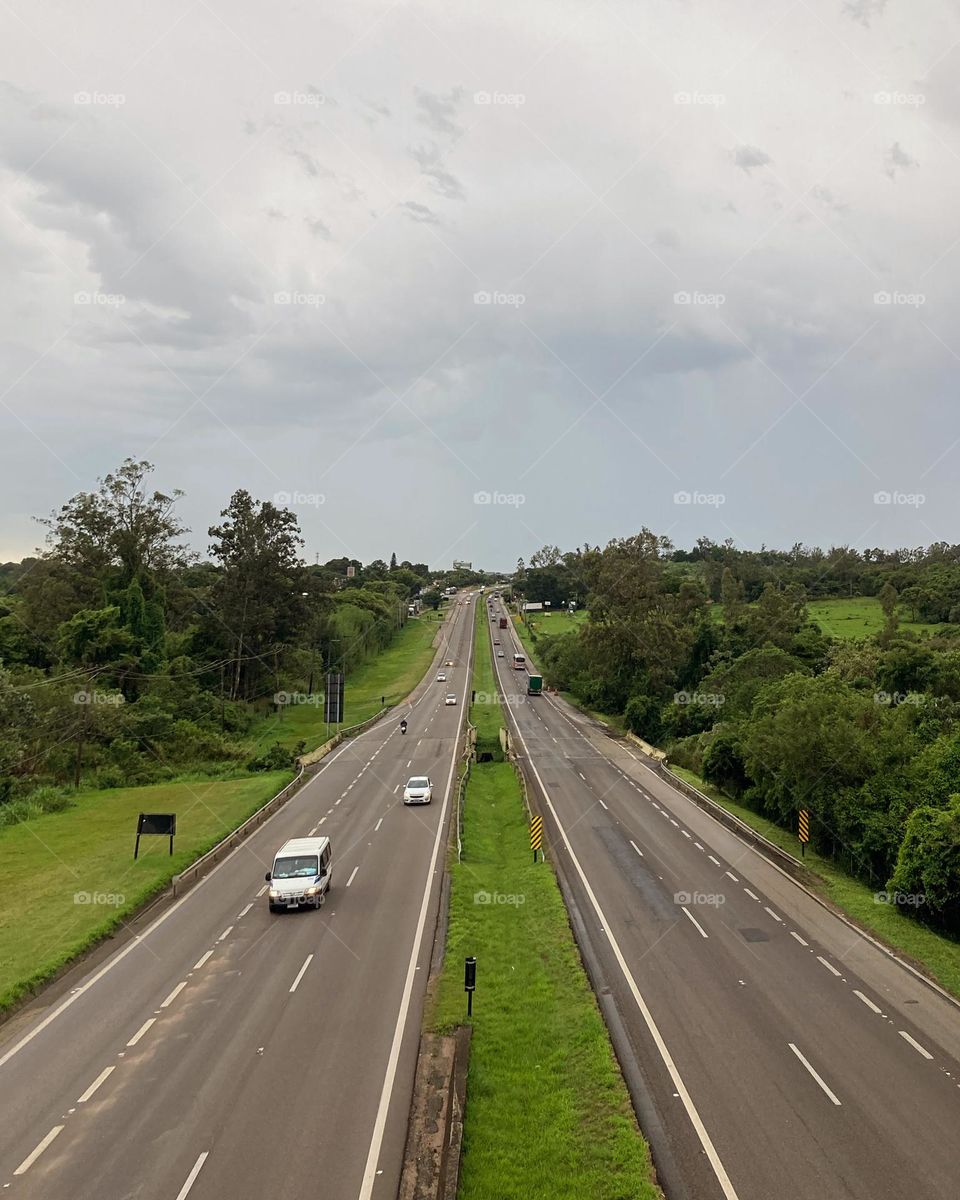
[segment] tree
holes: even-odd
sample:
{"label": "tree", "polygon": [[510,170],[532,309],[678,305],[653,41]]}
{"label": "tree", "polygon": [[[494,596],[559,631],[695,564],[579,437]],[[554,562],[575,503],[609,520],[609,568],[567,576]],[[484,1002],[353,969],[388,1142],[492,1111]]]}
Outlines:
{"label": "tree", "polygon": [[397,557],[395,552],[391,554],[389,566],[389,570],[392,571],[396,570],[397,566]]}
{"label": "tree", "polygon": [[914,810],[909,817],[894,871],[887,888],[906,898],[914,912],[921,911],[934,917],[936,921],[954,935],[960,930],[960,794],[953,794],[944,807],[922,806]]}
{"label": "tree", "polygon": [[270,501],[256,502],[245,489],[234,493],[227,508],[222,511],[223,522],[207,531],[212,540],[210,552],[223,569],[212,594],[212,613],[226,637],[233,663],[230,697],[234,699],[253,696],[257,680],[272,666],[276,675],[280,648],[294,639],[297,631],[307,623],[300,576],[304,565],[298,553],[303,543],[296,517],[288,510],[275,507]]}
{"label": "tree", "polygon": [[77,494],[55,514],[41,523],[48,527],[48,544],[52,555],[75,570],[102,581],[111,569],[119,570],[121,587],[126,587],[132,579],[151,580],[185,564],[190,555],[177,541],[189,531],[174,517],[174,507],[183,494],[178,488],[169,494],[157,491],[148,494],[144,482],[154,468],[151,463],[127,458],[117,471],[104,476],[96,492]]}

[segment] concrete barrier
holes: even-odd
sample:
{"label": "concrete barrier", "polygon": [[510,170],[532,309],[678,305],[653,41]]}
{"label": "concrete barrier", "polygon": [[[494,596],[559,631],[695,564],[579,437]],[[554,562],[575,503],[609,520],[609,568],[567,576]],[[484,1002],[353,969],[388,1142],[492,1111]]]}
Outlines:
{"label": "concrete barrier", "polygon": [[471,1027],[458,1027],[453,1036],[425,1034],[421,1037],[405,1154],[397,1200],[455,1200],[458,1188]]}

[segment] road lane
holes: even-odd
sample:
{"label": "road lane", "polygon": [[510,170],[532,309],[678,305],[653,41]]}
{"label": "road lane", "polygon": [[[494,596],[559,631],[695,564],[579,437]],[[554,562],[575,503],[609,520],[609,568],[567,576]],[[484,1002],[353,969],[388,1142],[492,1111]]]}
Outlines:
{"label": "road lane", "polygon": [[[938,1200],[955,1189],[960,1167],[955,1131],[960,1123],[959,1013],[838,920],[827,938],[824,910],[701,810],[551,697],[527,698],[516,674],[495,660],[528,764],[536,768],[570,847],[552,829],[552,847],[617,1005],[668,1138],[667,1150],[692,1196],[730,1195],[718,1173],[705,1180],[694,1122],[678,1111],[676,1093],[615,951],[619,949],[711,1140],[730,1185],[739,1198],[907,1195]],[[933,1060],[926,1061],[899,1032],[919,1033],[911,1015],[920,991]],[[683,917],[678,897],[686,898],[707,938]],[[857,962],[875,959],[865,976],[847,966],[855,942]],[[892,973],[899,977],[885,990],[872,985]],[[602,918],[593,910],[585,880],[598,901]],[[818,957],[844,966],[824,970]],[[881,1012],[875,1012],[856,995],[859,990]]]}
{"label": "road lane", "polygon": [[[47,1200],[178,1195],[202,1154],[208,1155],[190,1183],[190,1199],[267,1192],[278,1200],[317,1190],[317,1161],[323,1162],[324,1196],[357,1198],[393,1044],[394,1030],[425,895],[429,917],[435,917],[439,877],[432,855],[440,828],[441,802],[417,810],[404,808],[396,791],[407,778],[413,734],[421,734],[414,767],[442,780],[457,753],[473,633],[470,605],[458,610],[437,661],[456,660],[445,684],[434,683],[436,661],[408,712],[410,734],[400,736],[395,715],[345,746],[297,796],[186,897],[175,912],[30,1041],[23,1040],[46,1016],[38,1004],[33,1026],[22,1024],[0,1049],[4,1095],[19,1101],[5,1106],[0,1175],[13,1194]],[[334,845],[333,888],[322,910],[272,915],[259,891],[276,846],[322,822]],[[431,938],[422,941],[384,1137],[374,1196],[387,1195],[398,1181]],[[65,1126],[15,1181],[12,1173],[55,1122]],[[450,708],[441,703],[446,690],[456,690],[462,703]],[[89,1091],[86,1101],[63,1123],[59,1117]],[[91,1090],[108,1066],[115,1069]]]}

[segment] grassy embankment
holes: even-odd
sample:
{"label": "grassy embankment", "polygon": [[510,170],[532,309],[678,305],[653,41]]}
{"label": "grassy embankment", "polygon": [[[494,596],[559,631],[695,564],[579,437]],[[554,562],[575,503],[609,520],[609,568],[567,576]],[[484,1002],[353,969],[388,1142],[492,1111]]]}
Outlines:
{"label": "grassy embankment", "polygon": [[[628,1095],[574,941],[556,879],[548,862],[533,865],[526,812],[517,775],[509,762],[475,763],[467,787],[464,817],[464,860],[451,863],[450,919],[445,962],[427,1020],[429,1028],[448,1031],[466,1018],[462,979],[464,957],[473,953],[478,963],[460,1188],[461,1200],[650,1200],[658,1195],[648,1151],[638,1129]],[[477,620],[474,687],[480,695],[494,690],[484,605]],[[499,705],[483,701],[472,706],[470,717],[481,737],[494,739],[503,720]]]}
{"label": "grassy embankment", "polygon": [[[189,864],[244,821],[293,777],[292,770],[221,779],[181,778],[164,784],[78,792],[68,810],[0,829],[0,1014],[74,958],[110,933]],[[345,693],[345,725],[359,723],[379,710],[382,695],[395,704],[417,684],[430,664],[439,621],[432,613],[427,619],[409,621],[391,645],[348,677]],[[326,740],[322,706],[305,705],[285,710],[283,720],[265,719],[251,740],[251,753],[261,753],[276,741],[290,748],[303,738],[311,748]],[[166,839],[145,838],[137,862],[132,857],[138,812],[176,812],[179,824],[174,856],[169,857]]]}

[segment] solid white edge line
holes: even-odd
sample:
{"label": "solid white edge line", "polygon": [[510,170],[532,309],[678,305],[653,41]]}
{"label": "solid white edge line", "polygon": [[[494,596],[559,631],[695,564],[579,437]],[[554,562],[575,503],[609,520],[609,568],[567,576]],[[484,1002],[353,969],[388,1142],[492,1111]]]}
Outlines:
{"label": "solid white edge line", "polygon": [[100,1074],[78,1099],[78,1104],[85,1103],[90,1099],[115,1069],[115,1065],[111,1065],[104,1069]]}
{"label": "solid white edge line", "polygon": [[603,929],[632,995],[697,1135],[726,1200],[738,1200],[737,1194],[673,1059],[631,972],[612,930],[570,842],[528,749],[515,716],[508,707],[508,712],[533,773],[544,797],[544,801],[553,817],[570,858]]}
{"label": "solid white edge line", "polygon": [[[370,1200],[377,1175],[377,1169],[406,1023],[406,1018],[411,999],[437,862],[443,840],[452,783],[458,759],[458,749],[462,739],[464,717],[468,708],[465,704],[458,707],[457,735],[453,742],[450,769],[431,859],[427,873],[419,917],[382,1089],[358,1200]],[[469,620],[470,635],[467,667],[469,679],[472,671],[474,654],[474,620]]]}
{"label": "solid white edge line", "polygon": [[821,956],[817,956],[818,961],[832,973],[836,977],[841,977],[842,973],[829,962]]}
{"label": "solid white edge line", "polygon": [[834,1105],[841,1106],[841,1102],[839,1099],[805,1057],[795,1044],[788,1043],[789,1047],[799,1060],[822,1089]]}
{"label": "solid white edge line", "polygon": [[926,1059],[931,1060],[934,1056],[915,1040],[907,1031],[899,1030],[899,1035],[905,1040]]}
{"label": "solid white edge line", "polygon": [[295,979],[289,989],[289,993],[294,993],[302,979],[314,956],[311,952],[305,960],[300,969]]}
{"label": "solid white edge line", "polygon": [[187,985],[188,981],[184,980],[177,985],[160,1005],[161,1009],[166,1008],[174,1001],[179,994]]}
{"label": "solid white edge line", "polygon": [[875,1013],[881,1014],[882,1010],[869,998],[865,994],[855,988],[852,993]]}
{"label": "solid white edge line", "polygon": [[44,1138],[13,1172],[15,1176],[23,1175],[36,1160],[59,1134],[63,1129],[64,1125],[57,1125],[52,1128]]}
{"label": "solid white edge line", "polygon": [[347,881],[346,886],[349,887],[353,881],[359,869],[359,865],[356,865],[350,875],[349,879]]}
{"label": "solid white edge line", "polygon": [[193,1185],[209,1154],[209,1151],[203,1151],[199,1156],[176,1199],[179,1200],[185,1200]]}
{"label": "solid white edge line", "polygon": [[687,909],[687,908],[681,905],[681,909],[693,924],[704,939],[708,938],[708,935],[699,923]]}
{"label": "solid white edge line", "polygon": [[126,1044],[127,1047],[131,1047],[137,1044],[156,1021],[156,1017],[152,1017],[147,1020]]}
{"label": "solid white edge line", "polygon": [[[145,930],[119,951],[95,974],[73,992],[55,1009],[47,1015],[8,1050],[0,1059],[1,1068],[122,961],[194,896],[236,855],[248,847],[249,839],[245,839],[203,877],[183,896],[157,917]],[[324,759],[320,774],[350,746],[351,742],[347,740],[338,750]],[[261,831],[274,818],[276,812],[260,826]],[[304,785],[302,791],[306,792],[313,779]]]}
{"label": "solid white edge line", "polygon": [[212,949],[205,952],[194,966],[192,969],[197,970],[203,967],[213,954],[213,950]]}

